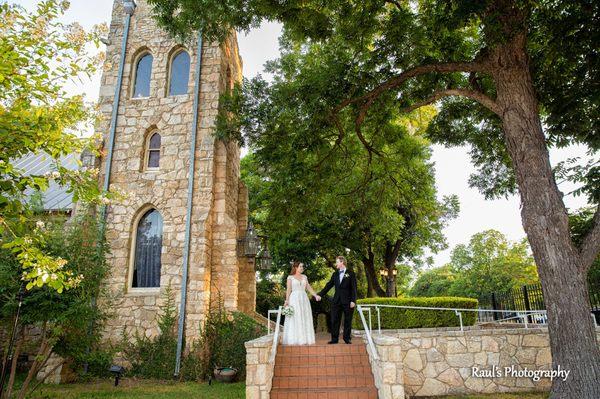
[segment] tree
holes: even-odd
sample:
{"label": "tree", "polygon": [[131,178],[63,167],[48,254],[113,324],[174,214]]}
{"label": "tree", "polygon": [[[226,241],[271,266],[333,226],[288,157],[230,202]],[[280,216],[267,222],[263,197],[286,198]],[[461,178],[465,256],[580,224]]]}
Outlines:
{"label": "tree", "polygon": [[[363,124],[373,109],[387,101],[403,111],[410,111],[427,104],[441,103],[442,109],[430,129],[430,138],[450,145],[471,144],[474,162],[482,172],[470,181],[490,197],[519,191],[522,221],[538,268],[548,312],[553,365],[571,369],[573,377],[566,381],[554,380],[551,398],[600,398],[600,351],[590,313],[586,276],[600,249],[600,209],[597,196],[591,199],[596,208],[593,226],[577,246],[570,238],[568,214],[550,164],[548,146],[579,142],[596,150],[600,144],[597,89],[600,60],[595,51],[599,38],[600,3],[583,0],[540,1],[504,0],[497,1],[437,0],[407,1],[373,0],[357,2],[334,1],[273,2],[268,0],[230,1],[151,0],[159,22],[173,33],[183,35],[199,29],[209,38],[221,38],[232,29],[249,29],[264,20],[281,20],[290,37],[296,40],[335,44],[351,48],[356,56],[350,59],[339,78],[331,81],[331,89],[321,101],[329,111],[313,117],[320,120],[329,115],[331,125],[341,113],[352,113],[355,121],[353,133],[360,138]],[[579,325],[577,340],[572,337],[572,325]]]}
{"label": "tree", "polygon": [[495,292],[505,292],[521,286],[538,282],[538,278],[534,260],[528,252],[529,248],[526,240],[514,243],[509,242],[503,234],[495,230],[488,230],[472,236],[468,245],[461,244],[454,247],[449,265],[454,271],[456,278],[450,288],[448,294],[455,296],[465,296],[485,299]]}
{"label": "tree", "polygon": [[424,270],[418,277],[412,286],[409,292],[411,296],[424,297],[449,296],[449,292],[456,277],[453,269],[448,265],[445,266]]}
{"label": "tree", "polygon": [[[292,97],[288,93],[299,91],[298,85],[287,78],[304,63],[319,64],[333,58],[351,56],[342,50],[315,45],[314,49],[306,51],[289,46],[283,59],[270,65],[270,69],[278,78],[272,86],[260,78],[245,82],[243,87],[234,91],[232,97],[224,97],[224,103],[232,105],[219,115],[217,133],[228,138],[234,137],[249,144],[253,152],[242,162],[243,168],[252,167],[242,173],[253,198],[251,208],[272,240],[272,250],[276,263],[287,269],[290,258],[321,260],[321,264],[333,267],[335,256],[345,252],[346,248],[354,252],[363,264],[367,281],[367,295],[394,296],[396,281],[393,271],[401,261],[418,261],[426,247],[436,251],[446,245],[441,231],[446,221],[457,213],[458,205],[455,196],[437,202],[427,143],[422,137],[423,128],[432,116],[431,110],[423,110],[410,116],[384,121],[388,110],[380,109],[381,116],[374,117],[364,129],[364,137],[372,140],[373,151],[387,153],[387,157],[374,157],[362,151],[359,138],[339,140],[339,129],[325,126],[318,122],[302,125],[295,122],[313,114],[319,100],[312,90],[302,87],[303,91]],[[303,71],[303,77],[308,87],[328,85],[328,76],[320,76],[312,71]],[[386,269],[389,273],[382,288],[377,264]],[[352,120],[340,120],[338,125],[343,126]],[[304,103],[297,107],[297,98],[305,99]]]}
{"label": "tree", "polygon": [[[3,2],[0,6],[0,131],[0,233],[3,248],[11,250],[22,266],[23,278],[27,289],[48,285],[59,292],[79,284],[79,276],[72,275],[65,266],[65,258],[50,256],[41,249],[45,245],[38,229],[22,230],[22,225],[35,220],[32,206],[25,195],[26,190],[45,191],[52,179],[73,193],[73,200],[89,204],[109,201],[114,195],[100,192],[97,182],[97,169],[70,170],[59,163],[64,155],[82,151],[85,147],[95,153],[95,138],[85,140],[78,137],[74,132],[89,125],[94,119],[93,107],[85,104],[82,95],[68,95],[64,88],[70,81],[90,75],[95,71],[100,59],[87,53],[86,46],[97,42],[102,31],[100,27],[89,33],[76,24],[67,26],[56,21],[69,5],[67,1],[47,0],[39,3],[34,13],[28,13],[22,7]],[[31,152],[36,153],[44,151],[54,162],[56,171],[45,175],[27,175],[9,162]]]}

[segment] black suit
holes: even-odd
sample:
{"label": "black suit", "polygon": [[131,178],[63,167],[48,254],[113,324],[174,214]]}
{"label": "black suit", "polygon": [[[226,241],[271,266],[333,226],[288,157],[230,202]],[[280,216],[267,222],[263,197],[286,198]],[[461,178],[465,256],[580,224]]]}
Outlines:
{"label": "black suit", "polygon": [[349,342],[351,338],[351,333],[352,317],[354,309],[350,307],[350,301],[356,304],[357,296],[357,284],[355,274],[346,268],[344,277],[340,280],[340,273],[337,269],[332,275],[330,280],[323,289],[319,292],[319,296],[324,296],[331,288],[335,286],[335,293],[332,300],[331,309],[331,314],[332,328],[331,333],[333,342],[339,341],[339,333],[341,317],[341,313],[344,312],[344,327],[343,338],[345,342]]}

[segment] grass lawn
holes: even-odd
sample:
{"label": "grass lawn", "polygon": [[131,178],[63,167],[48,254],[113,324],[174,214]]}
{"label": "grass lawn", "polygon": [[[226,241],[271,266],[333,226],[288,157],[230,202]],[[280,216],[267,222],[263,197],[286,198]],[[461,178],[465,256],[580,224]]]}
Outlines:
{"label": "grass lawn", "polygon": [[118,387],[114,387],[114,380],[99,380],[86,383],[51,385],[41,385],[30,398],[35,399],[66,399],[119,398],[135,399],[139,398],[150,399],[184,399],[188,398],[217,399],[241,399],[245,397],[245,385],[243,381],[231,384],[226,384],[213,382],[210,386],[206,383],[195,383],[189,382],[179,383],[167,381],[124,379],[120,382]]}
{"label": "grass lawn", "polygon": [[543,392],[535,392],[533,393],[503,393],[479,395],[449,396],[440,397],[436,397],[436,399],[546,399],[549,397],[549,393]]}

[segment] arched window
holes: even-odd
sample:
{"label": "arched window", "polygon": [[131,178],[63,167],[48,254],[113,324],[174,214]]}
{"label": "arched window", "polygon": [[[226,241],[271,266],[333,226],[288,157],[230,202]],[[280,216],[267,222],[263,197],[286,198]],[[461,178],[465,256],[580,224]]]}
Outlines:
{"label": "arched window", "polygon": [[151,54],[147,53],[139,58],[136,65],[135,74],[135,81],[133,95],[134,98],[149,97],[150,93],[150,84],[153,58]]}
{"label": "arched window", "polygon": [[146,160],[145,164],[147,169],[158,169],[159,167],[160,156],[161,140],[161,135],[157,132],[152,133],[147,141],[146,152]]}
{"label": "arched window", "polygon": [[162,236],[163,222],[161,215],[156,209],[150,209],[140,219],[136,230],[134,266],[132,284],[132,288],[141,288],[160,287],[161,261]]}
{"label": "arched window", "polygon": [[188,85],[190,70],[190,56],[186,51],[182,50],[176,54],[172,59],[170,67],[170,72],[169,95],[178,95],[187,94],[188,90]]}

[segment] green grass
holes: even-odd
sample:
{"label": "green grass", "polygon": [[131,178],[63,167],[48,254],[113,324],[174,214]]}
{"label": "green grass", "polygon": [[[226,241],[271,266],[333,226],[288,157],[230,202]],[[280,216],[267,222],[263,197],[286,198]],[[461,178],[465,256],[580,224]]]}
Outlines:
{"label": "green grass", "polygon": [[546,399],[549,397],[549,393],[545,392],[534,392],[530,393],[504,393],[472,395],[465,395],[436,397],[436,399]]}
{"label": "green grass", "polygon": [[136,399],[140,398],[149,399],[184,399],[188,398],[217,399],[240,399],[245,397],[245,384],[241,382],[226,384],[213,382],[210,386],[206,383],[201,383],[146,380],[125,379],[120,382],[119,387],[114,387],[114,381],[102,380],[85,383],[53,385],[41,385],[30,398],[35,399],[100,399],[111,398]]}

